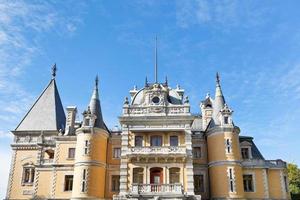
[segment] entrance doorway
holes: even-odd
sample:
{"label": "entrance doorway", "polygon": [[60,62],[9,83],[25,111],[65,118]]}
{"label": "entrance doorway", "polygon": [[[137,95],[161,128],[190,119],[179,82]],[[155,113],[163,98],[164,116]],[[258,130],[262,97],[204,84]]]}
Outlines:
{"label": "entrance doorway", "polygon": [[161,168],[151,168],[150,171],[150,180],[151,188],[151,192],[160,192],[161,190],[161,189],[163,182],[163,169]]}

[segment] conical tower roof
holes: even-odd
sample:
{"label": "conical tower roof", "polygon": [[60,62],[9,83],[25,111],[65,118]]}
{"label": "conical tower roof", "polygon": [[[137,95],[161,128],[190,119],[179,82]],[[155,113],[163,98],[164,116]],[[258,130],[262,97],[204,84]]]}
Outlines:
{"label": "conical tower roof", "polygon": [[55,76],[55,72],[50,82],[27,113],[23,119],[20,123],[16,128],[15,131],[52,131],[54,130],[59,131],[60,129],[64,130],[65,126],[66,119],[64,111],[58,90],[56,85]]}
{"label": "conical tower roof", "polygon": [[103,120],[101,108],[99,96],[98,87],[98,75],[95,80],[95,86],[92,95],[89,105],[91,113],[96,116],[96,120],[94,126],[95,127],[101,128],[105,130],[106,130],[106,128],[105,124]]}
{"label": "conical tower roof", "polygon": [[219,121],[217,118],[218,113],[222,110],[225,104],[225,99],[223,95],[220,83],[220,78],[218,72],[216,75],[216,88],[215,97],[213,105],[213,118],[216,124],[218,124],[218,120]]}

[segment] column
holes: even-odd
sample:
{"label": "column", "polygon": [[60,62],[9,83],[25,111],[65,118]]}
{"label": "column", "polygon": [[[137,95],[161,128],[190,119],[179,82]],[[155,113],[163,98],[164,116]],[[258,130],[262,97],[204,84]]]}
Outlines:
{"label": "column", "polygon": [[150,184],[150,169],[151,168],[147,167],[147,184]]}
{"label": "column", "polygon": [[163,167],[163,184],[166,184],[166,167],[167,166]]}
{"label": "column", "polygon": [[194,187],[193,170],[193,166],[192,149],[192,139],[191,134],[192,136],[190,125],[188,124],[186,125],[185,134],[185,140],[187,153],[186,166],[185,164],[186,170],[186,180],[187,185],[186,187],[186,191],[188,195],[194,195]]}
{"label": "column", "polygon": [[170,182],[169,177],[170,179],[169,174],[169,168],[170,167],[166,166],[166,184],[169,184]]}
{"label": "column", "polygon": [[121,142],[121,157],[120,174],[120,195],[125,195],[127,192],[127,185],[128,167],[127,159],[128,145],[128,129],[126,125],[123,125],[122,127]]}

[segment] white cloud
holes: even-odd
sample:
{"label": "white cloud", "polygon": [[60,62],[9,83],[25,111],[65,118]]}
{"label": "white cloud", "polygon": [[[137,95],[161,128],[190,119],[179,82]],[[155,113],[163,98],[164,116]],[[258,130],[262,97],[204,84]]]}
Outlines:
{"label": "white cloud", "polygon": [[[18,80],[20,76],[25,73],[24,69],[30,65],[37,55],[43,53],[43,47],[38,43],[46,34],[50,33],[55,34],[60,37],[65,37],[74,34],[78,26],[82,23],[81,18],[86,4],[74,1],[55,2],[47,1],[28,1],[22,0],[18,1],[0,0],[0,56],[1,60],[0,65],[0,119],[2,122],[0,129],[0,142],[7,144],[12,137],[8,130],[13,129],[33,102],[33,98],[37,94],[33,94],[21,85]],[[10,163],[6,161],[9,160],[10,153],[5,151],[9,151],[9,145],[5,145],[6,149],[1,150],[0,155],[2,165],[0,171],[2,179],[0,181],[0,197],[4,197],[6,191],[7,181],[7,173]]]}

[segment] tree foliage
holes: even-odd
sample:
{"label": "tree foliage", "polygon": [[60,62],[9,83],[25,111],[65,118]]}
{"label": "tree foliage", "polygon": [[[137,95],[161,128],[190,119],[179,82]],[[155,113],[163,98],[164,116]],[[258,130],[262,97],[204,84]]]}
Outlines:
{"label": "tree foliage", "polygon": [[288,172],[289,184],[289,189],[292,194],[300,194],[300,170],[296,164],[289,163],[287,167]]}

